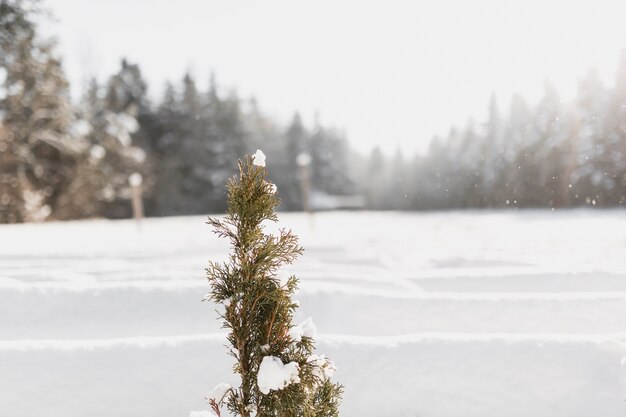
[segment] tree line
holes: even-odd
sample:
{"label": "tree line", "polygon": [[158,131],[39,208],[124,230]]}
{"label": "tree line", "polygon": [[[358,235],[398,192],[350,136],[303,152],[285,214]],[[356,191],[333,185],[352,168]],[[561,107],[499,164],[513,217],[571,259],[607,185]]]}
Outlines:
{"label": "tree line", "polygon": [[142,175],[146,215],[151,216],[193,214],[223,211],[226,207],[225,182],[235,172],[237,159],[260,148],[272,159],[270,173],[279,189],[283,210],[300,210],[302,206],[297,155],[306,154],[311,161],[309,174],[312,189],[331,195],[354,194],[354,184],[348,174],[349,149],[344,133],[316,122],[312,128],[306,128],[297,112],[288,127],[280,126],[262,112],[254,99],[241,99],[234,90],[225,91],[211,75],[208,89],[200,90],[192,74],[186,74],[180,82],[167,84],[160,100],[150,101],[148,87],[138,65],[123,60],[118,71],[102,83],[92,79],[76,104],[70,100],[69,85],[51,41],[40,36],[36,22],[43,17],[37,0],[0,0],[0,223],[44,220],[98,217],[121,218],[130,216],[130,196],[129,177],[136,172]]}
{"label": "tree line", "polygon": [[597,72],[592,70],[580,80],[576,97],[571,100],[562,100],[554,87],[546,82],[543,97],[533,106],[518,94],[512,98],[508,114],[503,115],[494,96],[490,102],[487,122],[481,124],[470,120],[463,129],[452,128],[446,136],[435,136],[426,154],[406,159],[400,151],[393,158],[387,158],[377,148],[372,152],[367,170],[369,177],[368,197],[371,207],[381,209],[426,209],[528,207],[555,208],[588,206],[593,207],[618,207],[626,204],[626,52],[623,52],[613,86],[604,85]]}
{"label": "tree line", "polygon": [[97,217],[121,218],[131,216],[129,177],[134,173],[142,174],[146,215],[152,216],[196,214],[225,210],[224,182],[235,172],[237,159],[260,148],[271,158],[270,175],[278,187],[283,210],[302,210],[300,155],[306,154],[310,162],[308,176],[314,197],[361,196],[356,208],[413,210],[500,207],[530,207],[623,206],[626,201],[626,54],[621,61],[614,84],[606,87],[594,71],[580,81],[577,98],[564,102],[549,84],[539,103],[531,104],[518,95],[512,98],[509,111],[503,115],[494,97],[490,102],[488,119],[483,123],[470,122],[462,129],[454,128],[444,137],[434,137],[427,152],[408,156],[399,151],[390,157],[377,148],[365,157],[351,149],[343,131],[317,123],[308,128],[296,113],[288,126],[282,126],[265,114],[254,99],[240,98],[235,91],[223,88],[212,75],[206,89],[200,89],[191,73],[174,83],[167,84],[158,100],[151,99],[139,65],[123,60],[117,72],[103,81],[93,80],[83,90],[79,101],[70,100],[69,86],[52,40],[42,37],[37,24],[44,18],[38,0],[0,0],[0,223]]}

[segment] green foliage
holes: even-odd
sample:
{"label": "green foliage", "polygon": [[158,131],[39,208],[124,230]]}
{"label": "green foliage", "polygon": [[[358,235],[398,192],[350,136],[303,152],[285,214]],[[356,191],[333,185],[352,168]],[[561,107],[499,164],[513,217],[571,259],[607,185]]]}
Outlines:
{"label": "green foliage", "polygon": [[[300,342],[294,342],[289,336],[293,315],[298,306],[291,298],[297,288],[298,280],[293,275],[282,285],[276,274],[281,266],[293,263],[303,250],[298,243],[298,238],[289,230],[281,229],[277,236],[264,233],[264,223],[278,221],[275,210],[279,203],[274,186],[267,179],[267,170],[263,167],[254,165],[252,157],[248,156],[239,163],[239,176],[228,181],[228,212],[223,219],[209,218],[208,223],[214,227],[214,232],[219,236],[230,240],[232,251],[228,261],[223,263],[210,262],[207,273],[211,287],[210,300],[224,306],[223,327],[229,331],[227,339],[230,345],[230,353],[236,360],[233,370],[241,376],[241,386],[233,390],[225,401],[230,412],[240,416],[279,417],[283,416],[324,417],[337,416],[342,387],[329,381],[326,377],[320,378],[310,360],[314,347],[314,339],[304,336]],[[280,358],[283,363],[296,362],[299,366],[300,382],[291,384],[281,390],[273,390],[264,395],[257,385],[257,376],[261,362],[266,355]]]}

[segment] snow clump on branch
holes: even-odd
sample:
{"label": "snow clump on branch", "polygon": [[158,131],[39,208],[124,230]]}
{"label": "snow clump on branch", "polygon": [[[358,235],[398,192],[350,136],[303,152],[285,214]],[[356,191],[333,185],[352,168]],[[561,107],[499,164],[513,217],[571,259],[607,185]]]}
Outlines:
{"label": "snow clump on branch", "polygon": [[290,329],[288,334],[293,342],[300,342],[302,339],[302,337],[315,338],[317,334],[317,328],[314,323],[311,317],[309,317],[303,322],[295,326]]}
{"label": "snow clump on branch", "polygon": [[268,394],[272,390],[280,390],[293,383],[300,383],[299,370],[299,365],[295,362],[283,363],[280,358],[272,356],[265,356],[261,362],[257,376],[257,384],[260,391],[264,394]]}
{"label": "snow clump on branch", "polygon": [[265,167],[265,163],[266,157],[264,153],[260,150],[257,150],[255,154],[252,156],[253,160],[253,164],[256,166]]}

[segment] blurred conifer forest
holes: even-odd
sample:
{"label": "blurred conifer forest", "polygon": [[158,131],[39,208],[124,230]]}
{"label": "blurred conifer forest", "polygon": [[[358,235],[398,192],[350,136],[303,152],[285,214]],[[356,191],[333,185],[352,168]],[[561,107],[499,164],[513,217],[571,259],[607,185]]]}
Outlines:
{"label": "blurred conifer forest", "polygon": [[102,83],[93,80],[77,100],[70,99],[69,88],[54,42],[41,36],[37,23],[46,17],[37,0],[0,0],[0,223],[88,218],[93,217],[122,218],[131,216],[129,178],[132,173],[142,173],[146,216],[157,216],[224,212],[226,201],[224,187],[242,155],[261,149],[268,155],[270,176],[278,187],[283,210],[302,210],[301,170],[296,161],[299,154],[307,153],[311,161],[308,171],[313,207],[341,208],[341,196],[350,196],[353,208],[413,210],[518,207],[556,208],[585,206],[606,207],[623,206],[626,202],[626,53],[622,57],[613,85],[604,85],[594,70],[581,79],[576,99],[564,102],[549,84],[538,103],[528,103],[520,95],[512,98],[509,111],[500,110],[494,97],[489,104],[489,117],[484,123],[470,122],[462,129],[453,128],[446,136],[433,138],[427,153],[408,155],[400,151],[390,157],[377,148],[367,156],[353,150],[341,129],[321,125],[305,126],[296,113],[288,126],[281,126],[261,111],[255,99],[243,98],[219,85],[212,75],[207,91],[200,90],[191,74],[176,82],[168,84],[159,100],[149,100],[147,84],[138,65],[123,60],[118,71]]}

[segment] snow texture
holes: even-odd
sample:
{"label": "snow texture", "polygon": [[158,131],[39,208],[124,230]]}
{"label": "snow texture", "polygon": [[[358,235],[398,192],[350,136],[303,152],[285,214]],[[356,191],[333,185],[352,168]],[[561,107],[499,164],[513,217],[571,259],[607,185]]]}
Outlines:
{"label": "snow texture", "polygon": [[299,372],[299,365],[295,362],[283,363],[280,358],[272,356],[266,356],[262,359],[257,376],[257,384],[259,389],[263,394],[267,394],[272,390],[280,390],[293,383],[300,383]]}
{"label": "snow texture", "polygon": [[210,403],[213,401],[219,405],[221,403],[226,399],[227,395],[231,391],[232,387],[230,384],[225,383],[221,383],[216,386],[212,390],[207,397],[207,401]]}
{"label": "snow texture", "polygon": [[[334,212],[316,213],[314,229],[306,215],[281,212],[279,225],[296,231],[306,252],[288,271],[301,279],[296,324],[312,316],[320,329],[315,348],[339,365],[332,379],[345,385],[341,417],[406,416],[441,417],[624,417],[626,378],[621,362],[626,354],[626,210],[556,211],[409,213]],[[207,409],[205,386],[223,381],[237,387],[239,382],[232,372],[233,361],[223,346],[227,343],[211,301],[199,302],[208,289],[203,269],[208,259],[227,260],[228,243],[210,234],[204,216],[157,219],[146,219],[140,232],[133,221],[91,221],[0,226],[0,415],[25,417],[56,416],[124,417],[149,416],[156,417],[187,416],[190,410]]]}
{"label": "snow texture", "polygon": [[286,269],[283,268],[276,273],[276,277],[281,288],[285,287],[288,283],[289,279],[292,275],[290,271]]}
{"label": "snow texture", "polygon": [[130,135],[139,129],[139,125],[136,119],[128,114],[124,113],[109,113],[106,117],[108,123],[106,129],[107,134],[117,138],[122,146],[130,146],[132,140]]}
{"label": "snow texture", "polygon": [[291,339],[295,342],[300,342],[302,339],[302,337],[315,338],[317,335],[317,329],[311,317],[309,317],[303,322],[299,324],[294,326],[289,330],[288,334]]}
{"label": "snow texture", "polygon": [[216,417],[216,414],[211,411],[205,410],[201,411],[191,411],[189,415],[189,417]]}
{"label": "snow texture", "polygon": [[267,166],[265,164],[266,158],[265,154],[260,150],[257,150],[255,154],[252,156],[253,160],[253,164],[257,166],[263,167]]}
{"label": "snow texture", "polygon": [[269,187],[269,191],[271,194],[275,194],[276,193],[278,188],[277,187],[275,184],[267,181],[264,181],[264,185],[265,185]]}
{"label": "snow texture", "polygon": [[337,368],[334,362],[324,355],[319,355],[313,354],[308,357],[308,362],[313,365],[313,375],[322,380],[332,377],[337,369]]}

